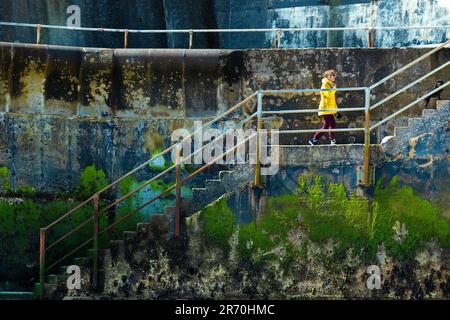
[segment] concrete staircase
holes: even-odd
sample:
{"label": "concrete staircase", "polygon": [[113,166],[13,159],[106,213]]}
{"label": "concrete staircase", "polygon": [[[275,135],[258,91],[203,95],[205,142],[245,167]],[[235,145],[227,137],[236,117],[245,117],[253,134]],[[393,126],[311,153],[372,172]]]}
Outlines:
{"label": "concrete staircase", "polygon": [[436,109],[423,109],[421,117],[408,118],[408,126],[395,127],[394,131],[394,135],[381,144],[381,149],[387,157],[398,157],[403,155],[406,149],[410,148],[415,143],[414,140],[436,131],[443,126],[448,126],[448,122],[450,121],[450,100],[438,100],[436,103]]}
{"label": "concrete staircase", "polygon": [[[111,240],[108,248],[99,252],[99,274],[97,291],[102,292],[105,282],[105,271],[104,266],[110,264],[119,257],[126,255],[131,256],[131,253],[136,246],[144,246],[141,239],[147,239],[150,234],[157,236],[162,234],[172,238],[174,231],[175,207],[166,207],[163,214],[152,215],[149,222],[137,224],[135,231],[124,231],[121,240]],[[188,216],[200,210],[223,195],[237,190],[244,185],[252,181],[254,172],[253,166],[232,164],[228,166],[226,170],[219,171],[217,179],[206,179],[203,187],[192,188],[193,196],[191,202],[186,204],[183,198],[183,215]],[[410,145],[410,139],[433,131],[447,124],[450,119],[450,100],[439,100],[436,109],[424,109],[420,118],[410,118],[407,126],[394,128],[394,136],[381,144],[381,150],[388,156],[401,152]],[[73,259],[73,264],[80,266],[82,274],[82,290],[68,290],[66,284],[68,276],[66,272],[67,266],[60,267],[57,273],[48,275],[45,285],[45,296],[50,298],[72,300],[88,298],[91,290],[92,276],[92,249],[87,256]],[[351,145],[338,145],[334,146],[297,146],[307,149],[309,153],[321,148],[331,148],[337,152],[341,153],[350,147],[354,148],[359,146]],[[284,162],[288,163],[288,153]],[[40,285],[36,283],[36,291]]]}
{"label": "concrete staircase", "polygon": [[[135,231],[127,231],[123,232],[122,239],[110,241],[109,248],[103,250],[99,250],[99,260],[98,283],[97,291],[100,292],[104,289],[105,273],[105,260],[109,262],[116,259],[118,256],[126,254],[132,250],[133,246],[137,245],[140,239],[147,238],[149,233],[158,234],[166,234],[168,238],[172,238],[174,233],[175,207],[169,206],[164,209],[164,214],[158,214],[152,215],[149,222],[137,224]],[[204,188],[192,188],[193,197],[190,203],[183,203],[183,215],[188,216],[203,208],[224,194],[231,192],[244,185],[253,179],[253,167],[246,165],[236,165],[230,165],[231,170],[223,170],[218,172],[218,179],[206,179]],[[55,273],[47,275],[47,281],[44,285],[45,297],[53,299],[63,299],[68,300],[85,299],[91,292],[92,274],[93,250],[89,248],[87,256],[73,258],[73,265],[79,266],[81,271],[81,289],[68,290],[67,285],[67,280],[69,276],[67,273],[68,266],[60,266]],[[35,284],[35,295],[39,296],[40,283]]]}
{"label": "concrete staircase", "polygon": [[191,213],[195,213],[225,194],[236,190],[245,184],[249,183],[253,178],[253,167],[248,165],[230,165],[228,170],[219,171],[218,179],[206,179],[203,188],[192,188],[193,196],[190,211]]}
{"label": "concrete staircase", "polygon": [[[152,215],[149,221],[145,223],[138,223],[136,227],[135,231],[124,231],[122,235],[122,239],[110,241],[109,248],[105,249],[99,250],[98,255],[99,259],[98,264],[99,268],[98,273],[98,283],[96,291],[101,292],[104,286],[105,274],[104,266],[105,264],[105,259],[111,259],[111,256],[123,254],[130,245],[136,243],[136,241],[144,235],[148,236],[148,233],[161,234],[166,234],[167,237],[173,237],[174,207],[165,207],[164,214],[158,214]],[[68,265],[58,267],[53,274],[48,274],[44,286],[45,298],[71,300],[87,299],[92,292],[92,279],[93,275],[92,271],[93,263],[93,249],[89,249],[87,256],[72,258],[72,265],[76,265],[80,267],[81,273],[81,289],[67,289],[67,280],[70,275],[67,273]],[[34,295],[39,298],[40,283],[36,283]]]}

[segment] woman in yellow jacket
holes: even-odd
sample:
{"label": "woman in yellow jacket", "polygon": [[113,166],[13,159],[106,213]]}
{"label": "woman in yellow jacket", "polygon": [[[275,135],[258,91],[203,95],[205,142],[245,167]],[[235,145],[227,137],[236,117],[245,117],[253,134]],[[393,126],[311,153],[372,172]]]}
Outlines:
{"label": "woman in yellow jacket", "polygon": [[[321,91],[321,98],[320,102],[319,109],[337,109],[338,107],[336,101],[335,94],[335,90],[329,91]],[[328,129],[334,129],[336,125],[335,123],[334,114],[340,119],[340,114],[336,110],[330,111],[324,110],[318,112],[318,115],[323,117],[322,128],[319,130]],[[321,89],[336,89],[335,81],[336,77],[336,71],[331,69],[324,72],[323,76]],[[324,132],[322,131],[318,131],[309,142],[310,145],[315,145],[320,137]],[[333,132],[329,132],[329,138],[332,145],[337,144]]]}

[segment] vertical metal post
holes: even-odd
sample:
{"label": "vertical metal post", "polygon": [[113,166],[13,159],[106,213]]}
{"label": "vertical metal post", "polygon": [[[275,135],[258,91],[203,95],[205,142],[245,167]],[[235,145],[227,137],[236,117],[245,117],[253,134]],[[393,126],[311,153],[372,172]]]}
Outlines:
{"label": "vertical metal post", "polygon": [[189,49],[192,49],[193,41],[193,30],[190,30],[189,33]]}
{"label": "vertical metal post", "polygon": [[281,47],[281,36],[282,30],[280,29],[278,29],[277,34],[277,41],[278,39],[277,48],[280,49]]}
{"label": "vertical metal post", "polygon": [[127,48],[128,46],[128,29],[125,29],[124,32],[124,48]]}
{"label": "vertical metal post", "polygon": [[257,102],[258,100],[257,109],[257,131],[256,140],[257,138],[256,147],[256,160],[255,173],[254,184],[259,187],[260,183],[261,168],[260,165],[260,132],[262,128],[262,101],[263,93],[260,89],[257,94]]}
{"label": "vertical metal post", "polygon": [[36,44],[39,45],[40,43],[40,38],[41,26],[39,23],[36,27]]}
{"label": "vertical metal post", "polygon": [[368,88],[365,88],[365,129],[364,134],[365,132],[364,145],[364,183],[367,187],[369,184],[369,173],[370,151],[370,88],[366,87]]}
{"label": "vertical metal post", "polygon": [[98,279],[98,244],[99,222],[99,195],[100,194],[96,193],[93,198],[93,253],[93,283],[92,285],[94,289],[97,289]]}
{"label": "vertical metal post", "polygon": [[39,298],[42,299],[44,298],[45,290],[45,251],[46,233],[46,229],[41,227],[40,232],[40,265],[39,280],[40,284],[39,291]]}
{"label": "vertical metal post", "polygon": [[373,46],[373,30],[374,29],[370,28],[368,30],[368,48],[372,48]]}
{"label": "vertical metal post", "polygon": [[175,219],[175,238],[178,238],[180,235],[180,226],[181,204],[181,162],[180,155],[181,147],[178,145],[176,148],[176,198]]}

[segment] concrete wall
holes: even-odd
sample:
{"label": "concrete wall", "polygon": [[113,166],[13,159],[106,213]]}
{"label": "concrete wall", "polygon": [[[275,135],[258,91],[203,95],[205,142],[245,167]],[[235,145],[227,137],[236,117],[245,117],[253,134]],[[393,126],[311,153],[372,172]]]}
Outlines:
{"label": "concrete wall", "polygon": [[[318,88],[323,69],[333,67],[338,70],[338,86],[363,86],[371,84],[426,52],[426,49],[322,49],[225,51],[221,50],[135,50],[85,49],[0,43],[0,50],[0,165],[10,168],[10,179],[13,185],[31,185],[40,190],[67,190],[78,183],[79,175],[84,167],[93,164],[105,171],[110,179],[118,177],[148,159],[155,150],[170,145],[170,134],[177,128],[192,129],[195,120],[207,121],[226,110],[257,89]],[[375,102],[450,58],[450,50],[443,50],[401,77],[397,77],[377,91]],[[266,96],[264,103],[265,110],[308,108],[316,108],[319,100],[317,95]],[[373,122],[430,89],[438,78],[449,81],[448,72],[439,72],[434,78],[410,90],[372,115]],[[295,115],[287,117],[270,117],[264,126],[283,129],[302,128],[319,128],[321,119],[316,115]],[[363,98],[360,93],[343,93],[338,95],[341,108],[362,106]],[[349,112],[338,123],[338,127],[358,127],[363,125],[363,114]],[[309,135],[280,136],[280,144],[305,144]],[[229,117],[234,123],[246,113],[252,112],[256,106],[254,102]],[[383,135],[392,132],[393,126],[407,121],[408,113],[383,128]],[[347,143],[352,134],[338,134],[339,143]],[[418,106],[408,114],[420,116],[422,107]],[[230,125],[222,122],[216,125],[219,129]],[[446,89],[441,98],[448,98],[450,93]],[[358,143],[362,136],[354,134]]]}
{"label": "concrete wall", "polygon": [[[168,0],[153,0],[149,1],[137,0],[127,1],[87,0],[59,1],[29,0],[12,0],[0,2],[0,20],[32,23],[65,25],[70,13],[65,12],[70,5],[80,6],[81,27],[143,29],[202,29],[320,27],[347,27],[371,25],[380,26],[449,25],[450,6],[447,0],[404,0],[400,1],[384,0],[263,0],[252,1],[240,0],[184,0],[180,1]],[[367,32],[350,30],[330,33],[320,32],[285,33],[282,37],[282,47],[367,47]],[[270,48],[276,35],[272,33],[231,33],[213,34],[195,34],[193,45],[197,48]],[[78,46],[103,47],[123,47],[123,34],[117,33],[80,32],[51,30],[45,30],[42,34],[41,43]],[[421,30],[404,30],[376,31],[375,36],[375,47],[387,47],[439,43],[448,39],[450,29],[439,28],[431,31]],[[129,47],[142,48],[188,48],[188,34],[130,34]],[[31,28],[1,27],[0,32],[0,40],[32,43],[36,41],[35,31]]]}

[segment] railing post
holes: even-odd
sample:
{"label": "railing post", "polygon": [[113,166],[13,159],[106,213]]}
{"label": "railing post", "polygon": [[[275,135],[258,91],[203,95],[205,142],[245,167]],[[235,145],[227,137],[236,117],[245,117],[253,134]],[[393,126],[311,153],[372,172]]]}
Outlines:
{"label": "railing post", "polygon": [[370,151],[370,88],[366,87],[368,88],[365,88],[365,129],[364,134],[365,132],[364,145],[364,183],[367,187],[369,184],[369,173]]}
{"label": "railing post", "polygon": [[277,48],[280,49],[281,47],[281,36],[282,30],[280,29],[278,29],[277,34]]}
{"label": "railing post", "polygon": [[127,48],[128,46],[128,29],[125,29],[124,32],[124,48]]}
{"label": "railing post", "polygon": [[257,102],[258,100],[257,109],[257,131],[256,140],[257,138],[256,145],[256,162],[255,171],[254,184],[259,187],[260,183],[261,168],[260,165],[260,132],[262,128],[262,101],[263,93],[260,89],[257,94]]}
{"label": "railing post", "polygon": [[193,41],[193,30],[190,30],[189,33],[189,49],[192,49]]}
{"label": "railing post", "polygon": [[176,149],[176,198],[175,219],[175,238],[178,238],[180,235],[180,226],[181,204],[181,163],[180,156],[181,146],[177,146]]}
{"label": "railing post", "polygon": [[97,289],[98,279],[98,244],[99,222],[99,193],[96,193],[93,198],[93,253],[93,281],[92,285],[94,289]]}
{"label": "railing post", "polygon": [[368,28],[368,48],[372,48],[373,46],[373,30],[372,28]]}
{"label": "railing post", "polygon": [[40,265],[39,280],[40,284],[39,291],[39,298],[42,300],[44,298],[45,290],[45,255],[46,229],[41,227],[40,232],[40,257],[39,261]]}
{"label": "railing post", "polygon": [[39,24],[37,24],[36,29],[36,44],[39,45],[40,43],[40,37],[41,25]]}

